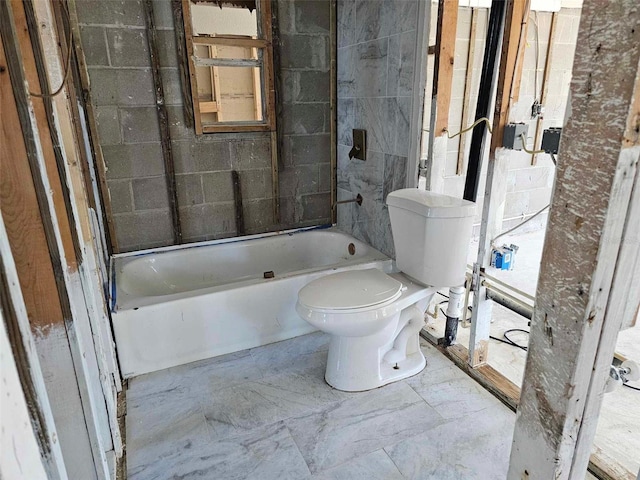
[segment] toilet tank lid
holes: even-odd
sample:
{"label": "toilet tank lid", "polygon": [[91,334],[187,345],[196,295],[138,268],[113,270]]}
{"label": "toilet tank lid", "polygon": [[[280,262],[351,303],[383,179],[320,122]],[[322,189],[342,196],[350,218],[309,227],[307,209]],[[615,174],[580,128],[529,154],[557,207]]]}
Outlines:
{"label": "toilet tank lid", "polygon": [[467,200],[451,196],[414,188],[407,188],[394,191],[388,195],[386,201],[387,205],[396,207],[411,211],[425,217],[438,218],[460,218],[473,217],[475,214],[475,203]]}
{"label": "toilet tank lid", "polygon": [[393,300],[400,296],[403,284],[378,269],[353,270],[327,275],[311,282],[301,289],[298,295],[299,303],[309,308],[328,310],[343,310],[369,307]]}

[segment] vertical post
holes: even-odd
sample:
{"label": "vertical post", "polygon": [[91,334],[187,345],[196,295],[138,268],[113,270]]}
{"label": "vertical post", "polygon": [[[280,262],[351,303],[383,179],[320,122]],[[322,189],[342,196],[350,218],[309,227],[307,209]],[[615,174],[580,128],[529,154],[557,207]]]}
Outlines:
{"label": "vertical post", "polygon": [[528,2],[524,0],[509,0],[506,5],[506,15],[498,75],[493,120],[493,132],[491,138],[482,216],[478,254],[474,269],[473,289],[474,293],[473,310],[469,349],[469,364],[474,367],[486,363],[492,308],[492,303],[488,298],[480,274],[489,264],[493,238],[499,234],[502,225],[507,183],[507,157],[502,146],[504,127],[508,120],[511,95],[519,49],[523,20],[528,14]]}
{"label": "vertical post", "polygon": [[595,433],[605,385],[623,315],[616,313],[616,304],[629,287],[616,275],[626,264],[624,250],[630,246],[637,251],[637,210],[640,206],[637,164],[640,158],[640,11],[636,0],[607,1],[606,9],[600,0],[584,0],[570,86],[571,108],[564,129],[538,284],[523,387],[517,416],[508,479],[584,479]]}
{"label": "vertical post", "polygon": [[163,155],[169,203],[172,219],[174,242],[176,245],[182,243],[182,234],[176,187],[176,182],[168,115],[165,103],[164,91],[162,81],[158,56],[158,51],[153,6],[152,0],[145,0],[144,4],[148,46],[149,50],[151,69],[154,81],[156,104],[159,125],[162,150]]}
{"label": "vertical post", "polygon": [[446,159],[447,131],[448,127],[449,111],[451,95],[457,26],[458,8],[458,0],[439,0],[434,65],[428,157],[427,164],[428,171],[427,176],[428,188],[433,191],[439,190],[444,172],[444,163]]}
{"label": "vertical post", "polygon": [[[471,8],[471,16],[469,36],[469,43],[467,56],[465,82],[463,97],[461,124],[462,128],[466,128],[469,122],[470,102],[471,89],[473,81],[473,73],[475,53],[478,12],[477,8]],[[458,159],[456,169],[456,175],[462,175],[464,171],[464,159],[466,147],[466,140],[467,138],[464,134],[459,136]]]}

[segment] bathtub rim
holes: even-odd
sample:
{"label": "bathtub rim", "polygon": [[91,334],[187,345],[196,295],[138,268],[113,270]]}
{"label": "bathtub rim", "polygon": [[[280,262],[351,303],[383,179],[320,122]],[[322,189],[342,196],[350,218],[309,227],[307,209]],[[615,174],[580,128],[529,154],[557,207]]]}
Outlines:
{"label": "bathtub rim", "polygon": [[234,237],[186,244],[174,245],[112,255],[109,264],[109,309],[113,315],[121,311],[136,310],[155,305],[170,303],[203,295],[212,294],[233,288],[244,288],[252,286],[259,282],[275,282],[282,281],[295,276],[303,275],[325,270],[332,273],[352,268],[356,265],[367,265],[381,262],[388,263],[391,272],[394,267],[393,259],[373,247],[367,244],[377,255],[358,261],[314,267],[293,271],[271,279],[253,278],[221,285],[213,286],[165,295],[152,295],[135,297],[146,300],[137,306],[132,305],[118,306],[117,276],[116,261],[121,259],[166,253],[174,251],[215,245],[235,243],[283,235],[288,235],[319,230],[328,230],[334,228],[338,232],[366,244],[349,233],[337,229],[335,225],[328,224],[326,225],[316,226],[270,232],[239,237]]}

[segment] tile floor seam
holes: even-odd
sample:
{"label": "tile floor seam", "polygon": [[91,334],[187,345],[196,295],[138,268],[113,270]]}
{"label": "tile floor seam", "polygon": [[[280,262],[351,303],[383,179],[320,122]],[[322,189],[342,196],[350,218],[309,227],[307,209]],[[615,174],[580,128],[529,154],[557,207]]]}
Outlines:
{"label": "tile floor seam", "polygon": [[283,421],[284,427],[285,427],[297,450],[304,462],[307,467],[307,469],[309,472],[309,477],[312,478],[315,474],[312,472],[308,462],[301,450],[299,445],[289,427],[286,423],[287,422]]}
{"label": "tile floor seam", "polygon": [[382,448],[382,450],[385,454],[391,461],[396,469],[403,478],[407,478],[400,469],[400,468],[391,456],[387,450],[387,448],[389,448],[393,445],[389,445]]}

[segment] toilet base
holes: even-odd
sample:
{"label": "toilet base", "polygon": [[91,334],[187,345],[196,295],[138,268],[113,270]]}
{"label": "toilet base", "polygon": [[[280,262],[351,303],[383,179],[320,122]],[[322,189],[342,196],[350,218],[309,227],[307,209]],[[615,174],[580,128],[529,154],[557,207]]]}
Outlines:
{"label": "toilet base", "polygon": [[341,391],[356,392],[365,391],[373,389],[414,376],[421,372],[426,366],[427,362],[421,350],[408,356],[402,361],[398,363],[397,369],[390,365],[385,363],[380,366],[380,376],[377,378],[372,378],[367,382],[362,382],[357,386],[350,382],[344,382],[344,377],[332,378],[328,370],[325,375],[325,381],[332,387]]}

